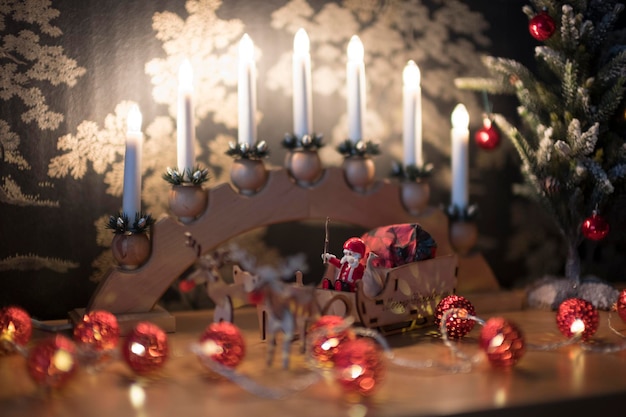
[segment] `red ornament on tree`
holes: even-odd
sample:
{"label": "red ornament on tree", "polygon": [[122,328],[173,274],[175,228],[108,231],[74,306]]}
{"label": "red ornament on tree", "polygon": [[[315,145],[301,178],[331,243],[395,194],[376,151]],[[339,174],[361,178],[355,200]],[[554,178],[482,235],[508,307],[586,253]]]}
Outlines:
{"label": "red ornament on tree", "polygon": [[196,284],[193,280],[184,279],[184,280],[179,281],[178,286],[180,291],[184,293],[190,292],[191,291],[195,288]]}
{"label": "red ornament on tree", "polygon": [[488,118],[483,118],[483,127],[476,132],[474,136],[475,141],[478,146],[483,149],[487,150],[491,150],[495,148],[499,145],[500,141],[500,134],[495,126],[493,126],[492,121]]}
{"label": "red ornament on tree", "polygon": [[597,331],[599,324],[599,314],[596,308],[589,302],[583,299],[577,298],[571,298],[562,302],[558,309],[556,321],[559,329],[562,334],[569,338],[575,335],[581,335],[581,339],[584,341],[588,340]]}
{"label": "red ornament on tree", "polygon": [[376,344],[372,339],[366,338],[352,339],[340,344],[333,359],[336,379],[345,391],[349,393],[357,393],[366,396],[373,394],[382,381],[385,371],[385,366],[380,348]]}
{"label": "red ornament on tree", "polygon": [[308,331],[310,343],[310,349],[312,357],[322,366],[332,366],[334,357],[342,344],[356,338],[354,331],[346,323],[342,317],[334,315],[324,315],[311,325]]}
{"label": "red ornament on tree", "polygon": [[146,374],[160,369],[165,363],[168,357],[169,352],[166,333],[162,329],[150,322],[139,322],[131,331],[127,336],[121,349],[124,358],[126,362],[132,370],[139,374]]}
{"label": "red ornament on tree", "polygon": [[44,340],[35,345],[29,352],[27,359],[27,368],[30,375],[37,384],[43,385],[55,388],[63,385],[72,377],[77,368],[76,348],[73,342],[65,336],[59,335]]}
{"label": "red ornament on tree", "polygon": [[120,331],[117,319],[113,314],[106,311],[93,311],[84,315],[82,319],[74,328],[73,335],[76,342],[85,344],[97,351],[102,351],[114,349],[117,345],[120,335]]}
{"label": "red ornament on tree", "polygon": [[548,13],[544,11],[536,15],[531,19],[530,19],[528,28],[530,33],[536,40],[540,41],[544,41],[550,38],[554,34],[556,27],[555,21]]}
{"label": "red ornament on tree", "polygon": [[11,352],[14,350],[12,345],[25,346],[30,340],[32,333],[32,325],[30,315],[24,310],[19,307],[13,306],[9,306],[0,309],[0,354]]}
{"label": "red ornament on tree", "polygon": [[475,308],[465,297],[457,295],[449,295],[441,300],[438,304],[435,311],[435,324],[439,327],[444,314],[448,310],[452,308],[461,309],[460,313],[455,313],[448,316],[446,323],[446,329],[448,337],[456,339],[461,338],[471,331],[476,323],[472,320],[465,318],[468,315],[475,315]]}
{"label": "red ornament on tree", "polygon": [[479,346],[486,352],[488,360],[495,367],[506,368],[513,367],[525,353],[525,342],[522,333],[516,325],[500,317],[488,319],[481,331],[479,339]]}
{"label": "red ornament on tree", "polygon": [[626,289],[620,292],[618,299],[615,305],[615,308],[618,314],[623,321],[626,322]]}
{"label": "red ornament on tree", "polygon": [[223,321],[222,322],[209,324],[199,339],[202,355],[229,368],[233,368],[237,367],[245,355],[245,343],[240,331],[235,325],[229,322]]}
{"label": "red ornament on tree", "polygon": [[591,240],[598,241],[604,239],[608,235],[610,227],[607,221],[602,217],[594,210],[591,217],[588,218],[583,221],[581,228],[584,237]]}

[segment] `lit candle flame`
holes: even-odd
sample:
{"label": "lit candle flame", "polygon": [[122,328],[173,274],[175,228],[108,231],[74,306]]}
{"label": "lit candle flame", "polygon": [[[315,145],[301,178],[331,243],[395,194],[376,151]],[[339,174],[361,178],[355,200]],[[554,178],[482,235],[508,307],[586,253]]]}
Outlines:
{"label": "lit candle flame", "polygon": [[364,60],[364,48],[362,43],[360,39],[357,35],[353,35],[348,45],[347,51],[348,59],[351,61],[359,62]]}
{"label": "lit candle flame", "polygon": [[466,108],[463,104],[457,104],[457,105],[452,113],[451,118],[452,125],[456,130],[456,128],[467,129],[469,125],[469,114]]}
{"label": "lit candle flame", "polygon": [[179,69],[179,87],[181,91],[190,92],[193,90],[193,70],[190,61],[186,58],[182,63]]}
{"label": "lit candle flame", "polygon": [[142,115],[137,105],[133,105],[130,109],[128,114],[127,121],[127,129],[128,133],[140,133],[142,124]]}
{"label": "lit candle flame", "polygon": [[403,81],[405,86],[410,87],[418,87],[420,83],[420,72],[419,68],[413,60],[409,60],[403,71]]}
{"label": "lit candle flame", "polygon": [[299,55],[307,55],[310,51],[310,43],[308,35],[304,29],[300,28],[296,33],[294,39],[294,52]]}

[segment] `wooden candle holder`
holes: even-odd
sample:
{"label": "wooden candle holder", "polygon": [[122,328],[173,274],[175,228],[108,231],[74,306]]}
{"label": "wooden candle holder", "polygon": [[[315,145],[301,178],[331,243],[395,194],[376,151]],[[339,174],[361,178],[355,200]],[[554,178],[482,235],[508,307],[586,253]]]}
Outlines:
{"label": "wooden candle holder", "polygon": [[[325,169],[319,180],[312,185],[300,186],[285,168],[268,171],[264,186],[250,196],[235,190],[231,184],[223,183],[209,190],[207,209],[192,222],[186,224],[171,216],[164,216],[152,226],[151,240],[152,248],[149,259],[137,269],[130,271],[116,266],[107,271],[86,307],[86,311],[108,310],[127,322],[122,327],[141,320],[151,320],[167,331],[175,331],[175,322],[170,314],[156,306],[158,301],[170,285],[185,271],[197,261],[198,254],[206,253],[234,237],[256,228],[281,223],[314,219],[322,221],[328,217],[336,221],[368,229],[398,223],[418,223],[433,236],[438,245],[437,256],[455,253],[450,243],[448,218],[441,210],[428,206],[416,216],[407,211],[400,198],[399,186],[386,180],[376,180],[363,191],[357,191],[346,181],[343,168],[331,167]],[[458,290],[469,284],[472,289],[497,289],[498,285],[492,271],[480,254],[475,253],[458,259]],[[195,239],[197,251],[191,250],[186,243],[190,235]],[[75,320],[84,310],[77,310],[69,315]],[[479,276],[479,285],[473,284]]]}

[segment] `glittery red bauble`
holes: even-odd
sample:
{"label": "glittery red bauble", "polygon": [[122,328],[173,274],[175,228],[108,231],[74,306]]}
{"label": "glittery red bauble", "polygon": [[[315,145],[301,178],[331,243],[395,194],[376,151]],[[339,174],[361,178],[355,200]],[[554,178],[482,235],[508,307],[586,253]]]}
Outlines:
{"label": "glittery red bauble", "polygon": [[44,385],[51,387],[58,387],[66,383],[73,375],[77,368],[76,346],[71,340],[64,336],[60,335],[43,340],[35,345],[29,352],[27,359],[27,368],[30,375],[37,384]]}
{"label": "glittery red bauble", "polygon": [[233,368],[237,367],[245,355],[245,343],[240,331],[235,325],[229,322],[224,321],[217,323],[213,323],[208,326],[200,337],[199,341],[201,345],[202,354],[216,362],[228,367]]}
{"label": "glittery red bauble", "polygon": [[308,331],[311,355],[321,366],[332,366],[334,356],[337,352],[341,344],[354,339],[356,336],[351,327],[347,325],[345,321],[342,317],[334,315],[324,315],[311,325]]}
{"label": "glittery red bauble", "polygon": [[616,309],[618,313],[618,314],[623,321],[626,322],[626,289],[620,292],[618,299],[616,303]]}
{"label": "glittery red bauble", "polygon": [[196,285],[194,281],[192,280],[185,280],[187,279],[180,281],[178,284],[179,290],[184,293],[192,291],[194,289]]}
{"label": "glittery red bauble", "polygon": [[348,340],[340,345],[338,350],[334,356],[334,367],[336,379],[346,392],[351,393],[356,393],[367,396],[373,394],[382,381],[385,371],[385,365],[381,350],[371,338],[360,338],[358,339]]}
{"label": "glittery red bauble", "polygon": [[248,300],[250,304],[254,304],[255,305],[260,304],[262,303],[264,299],[264,295],[262,291],[255,290],[248,293]]}
{"label": "glittery red bauble", "polygon": [[457,295],[449,295],[441,300],[438,304],[435,311],[435,324],[439,327],[444,314],[448,310],[452,308],[461,309],[464,310],[459,313],[449,315],[446,324],[446,328],[448,337],[456,339],[463,337],[473,329],[475,322],[463,317],[468,314],[471,315],[475,315],[475,308],[465,297]]}
{"label": "glittery red bauble", "polygon": [[599,324],[599,314],[596,308],[589,302],[583,299],[577,298],[571,298],[562,302],[558,309],[556,320],[558,328],[563,335],[570,338],[575,334],[582,333],[581,340],[587,341],[597,331]]}
{"label": "glittery red bauble", "polygon": [[82,319],[74,328],[73,335],[76,342],[88,345],[96,351],[101,351],[114,349],[119,341],[120,331],[117,319],[112,313],[105,311],[93,311],[84,315]]}
{"label": "glittery red bauble", "polygon": [[533,17],[529,22],[529,32],[536,40],[540,41],[544,41],[550,38],[553,34],[555,32],[556,26],[554,19],[546,12],[541,12]]}
{"label": "glittery red bauble", "polygon": [[168,357],[169,352],[166,333],[159,327],[149,322],[140,322],[130,331],[125,340],[122,347],[122,353],[125,360],[132,370],[139,374],[146,374],[159,369],[164,365]]}
{"label": "glittery red bauble", "polygon": [[[24,310],[19,307],[13,306],[10,306],[0,309],[0,354],[12,351],[11,344],[22,346],[26,345],[30,340],[32,333],[32,325],[30,315]],[[8,343],[1,343],[4,341]]]}
{"label": "glittery red bauble", "polygon": [[495,148],[499,145],[500,141],[500,134],[495,126],[494,127],[489,119],[484,119],[484,126],[475,133],[474,138],[477,145],[481,148],[487,150],[491,150]]}
{"label": "glittery red bauble", "polygon": [[479,345],[486,353],[489,361],[494,367],[507,368],[512,367],[525,354],[525,342],[522,333],[516,325],[500,317],[495,317],[488,320],[481,330],[479,338]]}
{"label": "glittery red bauble", "polygon": [[597,214],[593,212],[592,216],[584,220],[581,227],[582,232],[584,237],[588,239],[596,241],[601,240],[607,236],[609,232],[609,224],[604,218]]}

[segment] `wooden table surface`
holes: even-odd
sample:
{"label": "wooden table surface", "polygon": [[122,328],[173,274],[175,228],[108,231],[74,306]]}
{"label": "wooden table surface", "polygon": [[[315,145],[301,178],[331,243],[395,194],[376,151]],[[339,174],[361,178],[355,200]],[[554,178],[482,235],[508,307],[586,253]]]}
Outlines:
{"label": "wooden table surface", "polygon": [[[505,371],[492,369],[485,360],[468,373],[451,374],[441,370],[407,369],[391,363],[380,389],[372,398],[350,402],[334,384],[322,380],[281,400],[262,398],[247,392],[232,382],[205,369],[188,349],[212,318],[212,311],[177,312],[177,332],[169,335],[171,356],[163,370],[149,378],[137,378],[121,360],[115,360],[99,371],[81,370],[69,384],[61,390],[49,391],[36,387],[26,373],[24,357],[17,355],[0,357],[0,416],[90,417],[217,416],[326,416],[545,416],[598,416],[603,415],[626,416],[626,351],[608,354],[583,351],[580,346],[571,346],[548,352],[529,351],[513,370]],[[238,371],[263,385],[274,388],[287,388],[307,374],[304,358],[298,352],[299,342],[294,342],[292,365],[288,371],[275,366],[268,369],[264,363],[266,344],[260,339],[255,309],[244,308],[236,311],[235,321],[246,337],[247,354]],[[426,331],[388,337],[395,357],[408,360],[428,359],[450,361],[450,352],[438,338]],[[528,343],[546,344],[565,340],[556,327],[554,312],[527,310],[499,314],[514,321],[523,329]],[[609,330],[607,313],[602,311],[599,330],[592,340],[595,345],[626,342]],[[476,340],[480,326],[475,329],[462,343],[463,352],[477,354]],[[615,314],[613,322],[618,329],[626,328]]]}

